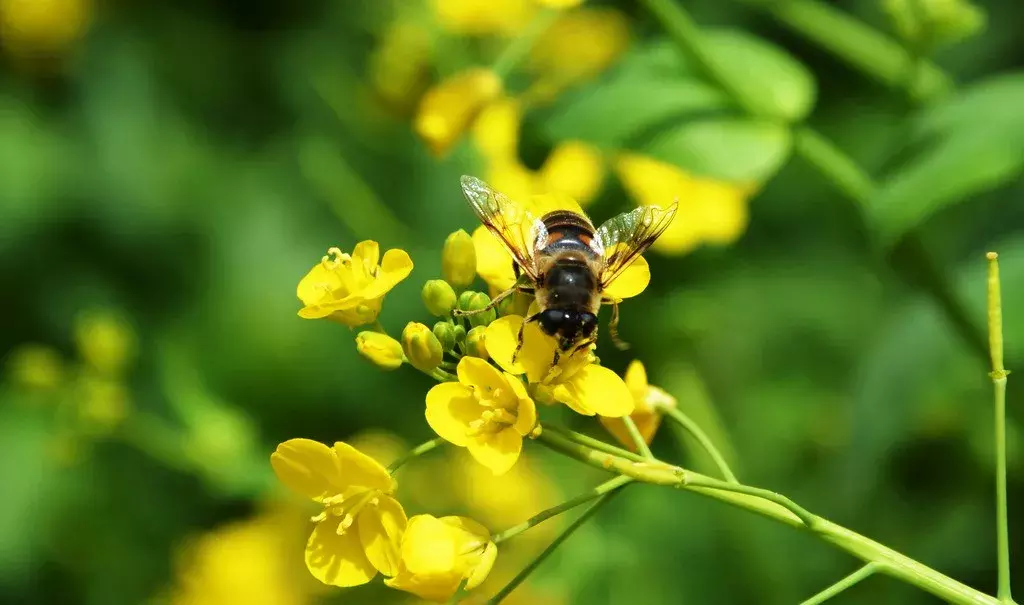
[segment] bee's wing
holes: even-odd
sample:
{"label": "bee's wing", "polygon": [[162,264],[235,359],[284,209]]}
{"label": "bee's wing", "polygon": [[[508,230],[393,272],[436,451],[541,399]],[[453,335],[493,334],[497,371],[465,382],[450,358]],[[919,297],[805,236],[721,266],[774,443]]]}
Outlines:
{"label": "bee's wing", "polygon": [[602,289],[606,287],[659,237],[671,223],[676,213],[678,204],[674,203],[666,209],[656,206],[641,206],[629,212],[623,213],[609,220],[600,226],[596,232],[592,246],[596,252],[605,257],[605,266],[601,276]]}
{"label": "bee's wing", "polygon": [[470,176],[461,176],[461,184],[464,195],[479,219],[502,243],[525,274],[532,280],[536,280],[538,276],[535,261],[535,252],[545,244],[547,237],[547,230],[542,221],[534,217],[530,212],[501,193],[493,190],[481,180]]}

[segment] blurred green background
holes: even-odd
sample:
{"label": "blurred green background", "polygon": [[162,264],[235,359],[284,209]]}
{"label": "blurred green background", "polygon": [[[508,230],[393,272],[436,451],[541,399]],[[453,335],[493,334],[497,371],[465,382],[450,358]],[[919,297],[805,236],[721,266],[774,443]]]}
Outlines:
{"label": "blurred green background", "polygon": [[[417,268],[385,301],[382,322],[395,335],[408,320],[430,321],[417,295],[423,281],[440,275],[440,247],[448,232],[477,226],[458,189],[458,175],[496,172],[469,139],[442,157],[433,156],[411,127],[421,93],[459,69],[490,64],[529,25],[530,1],[271,2],[0,0],[0,282],[4,296],[0,403],[0,603],[414,603],[413,598],[375,585],[344,591],[315,586],[301,565],[309,512],[280,492],[267,463],[276,443],[294,437],[350,441],[385,459],[431,436],[422,414],[429,379],[412,371],[385,374],[358,356],[347,327],[298,319],[295,285],[332,245],[347,250],[364,238],[410,251]],[[1024,14],[1013,0],[991,0],[973,10],[957,0],[808,2],[698,1],[681,3],[707,33],[707,50],[761,102],[752,118],[675,47],[642,2],[587,2],[612,20],[611,31],[586,21],[510,72],[505,91],[532,96],[520,129],[517,169],[539,175],[553,149],[570,138],[597,145],[601,183],[588,210],[598,222],[655,195],[681,198],[680,220],[702,232],[674,251],[649,253],[654,278],[646,293],[624,304],[621,333],[634,347],[621,353],[601,342],[602,363],[621,372],[633,358],[719,441],[742,480],[787,494],[804,506],[990,593],[996,590],[991,387],[983,354],[985,251],[1002,253],[1008,368],[1024,356],[1024,39]],[[575,535],[514,597],[521,603],[797,603],[855,568],[855,560],[806,535],[690,494],[641,486],[630,489]],[[409,513],[472,513],[496,532],[601,480],[596,471],[532,451],[510,476],[495,480],[454,451],[418,460],[399,476]],[[1024,591],[1024,396],[1009,378],[1010,522],[1016,584]],[[835,602],[928,603],[933,598],[887,578],[872,578]],[[832,176],[804,126],[826,136],[877,180],[867,185]],[[552,538],[557,520],[503,549],[492,592]],[[618,162],[624,149],[674,165],[691,179],[628,172]],[[663,429],[653,445],[658,455],[706,470],[706,461]],[[829,14],[872,29],[891,43],[881,46],[827,21]],[[561,413],[577,429],[601,435],[596,421]],[[595,67],[559,78],[558,61]],[[571,182],[577,165],[557,172]]]}

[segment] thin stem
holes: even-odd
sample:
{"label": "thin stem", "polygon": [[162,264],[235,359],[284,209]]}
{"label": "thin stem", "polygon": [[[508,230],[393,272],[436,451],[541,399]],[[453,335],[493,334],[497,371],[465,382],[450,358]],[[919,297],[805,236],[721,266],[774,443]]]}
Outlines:
{"label": "thin stem", "polygon": [[658,406],[658,409],[694,438],[711,458],[721,474],[730,483],[739,483],[735,475],[724,458],[700,426],[680,410],[673,406]]}
{"label": "thin stem", "polygon": [[499,544],[518,535],[548,519],[602,496],[633,481],[630,477],[620,475],[603,483],[591,490],[555,506],[540,512],[527,520],[503,531],[493,536],[492,540],[495,544]]}
{"label": "thin stem", "polygon": [[794,150],[847,197],[865,210],[877,187],[871,178],[856,162],[825,137],[809,127],[801,127],[794,131]]}
{"label": "thin stem", "polygon": [[416,446],[393,462],[387,469],[389,473],[393,473],[409,461],[433,450],[446,442],[443,438],[438,437],[422,443]]}
{"label": "thin stem", "polygon": [[[595,467],[630,475],[642,482],[672,486],[715,499],[779,522],[795,527],[804,528],[807,522],[791,508],[782,503],[781,498],[767,499],[764,493],[748,493],[737,490],[735,486],[713,478],[656,461],[639,463],[591,450],[548,433],[542,433],[536,440],[550,448]],[[804,513],[813,517],[813,534],[865,562],[879,562],[888,575],[915,586],[951,603],[966,605],[1000,605],[999,601],[867,537],[800,509]]]}
{"label": "thin stem", "polygon": [[880,563],[872,562],[865,565],[801,603],[801,605],[818,605],[830,599],[845,590],[876,573],[881,567]]}
{"label": "thin stem", "polygon": [[570,440],[582,445],[601,451],[636,461],[641,462],[645,460],[641,455],[618,447],[603,441],[575,431],[545,422],[544,425],[544,430],[554,432]]}
{"label": "thin stem", "polygon": [[628,415],[622,418],[627,430],[637,449],[644,459],[653,460],[654,457],[649,447],[632,417]]}
{"label": "thin stem", "polygon": [[1005,400],[1008,371],[1004,368],[1003,357],[1002,312],[998,257],[997,253],[990,251],[987,255],[988,263],[988,319],[990,354],[992,365],[991,377],[994,389],[996,466],[996,508],[997,530],[998,598],[1005,603],[1012,603],[1008,533],[1007,461],[1006,457]]}
{"label": "thin stem", "polygon": [[581,526],[591,518],[604,505],[622,489],[616,489],[602,496],[554,539],[548,547],[544,550],[491,599],[487,601],[487,605],[497,605],[510,594],[550,555]]}
{"label": "thin stem", "polygon": [[814,530],[818,524],[819,518],[800,506],[784,495],[768,490],[736,483],[732,483],[692,473],[688,473],[685,485],[693,487],[702,487],[754,496],[780,505],[792,512],[801,522],[808,529]]}
{"label": "thin stem", "polygon": [[558,10],[542,9],[533,19],[521,34],[511,40],[494,62],[491,69],[496,74],[503,80],[525,59],[533,47],[537,39],[552,25],[559,15]]}

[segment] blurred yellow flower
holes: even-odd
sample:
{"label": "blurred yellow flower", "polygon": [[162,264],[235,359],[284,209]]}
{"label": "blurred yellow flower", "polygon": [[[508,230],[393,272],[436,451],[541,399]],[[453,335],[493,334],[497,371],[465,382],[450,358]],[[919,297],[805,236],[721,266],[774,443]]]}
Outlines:
{"label": "blurred yellow flower", "polygon": [[514,35],[521,31],[530,21],[538,9],[534,0],[432,0],[431,4],[438,22],[442,28],[452,33],[464,35]]}
{"label": "blurred yellow flower", "polygon": [[369,456],[383,466],[388,466],[405,454],[408,449],[407,443],[397,435],[389,431],[380,429],[370,429],[358,433],[349,440],[350,445],[359,451]]}
{"label": "blurred yellow flower", "polygon": [[507,472],[518,460],[522,447],[522,441],[537,425],[536,408],[519,378],[500,372],[483,359],[467,356],[462,358],[457,367],[458,382],[445,382],[432,387],[426,397],[426,418],[430,426],[438,435],[455,445],[466,448],[475,459],[497,475]]}
{"label": "blurred yellow flower", "polygon": [[693,175],[675,166],[645,156],[626,154],[618,158],[615,167],[625,189],[641,205],[665,205],[675,199],[680,203],[676,219],[654,244],[653,248],[667,254],[683,254],[705,243],[722,245],[734,242],[744,231],[748,222],[748,200],[756,188],[749,184],[735,184]]}
{"label": "blurred yellow flower", "polygon": [[74,335],[76,345],[83,361],[97,371],[108,376],[119,376],[135,356],[137,345],[135,334],[127,322],[115,313],[104,311],[93,311],[80,314],[75,318]]}
{"label": "blurred yellow flower", "polygon": [[528,95],[533,101],[548,101],[566,88],[594,77],[609,67],[624,54],[630,43],[629,21],[624,14],[613,8],[602,7],[598,8],[585,8],[565,12],[550,28],[545,31],[531,50],[529,67],[537,78]]}
{"label": "blurred yellow flower", "polygon": [[562,193],[576,199],[583,206],[587,206],[597,196],[603,183],[606,169],[602,153],[595,147],[580,141],[565,141],[558,144],[545,161],[539,172],[539,187],[545,191]]}
{"label": "blurred yellow flower", "polygon": [[93,8],[92,0],[0,0],[0,41],[4,48],[16,55],[24,57],[51,57],[62,53],[83,35],[88,25]]}
{"label": "blurred yellow flower", "polygon": [[209,532],[186,544],[177,557],[176,572],[177,580],[166,601],[170,605],[302,605],[311,601],[310,597],[315,585],[303,572],[298,560],[289,554],[292,546],[292,537],[300,526],[301,519],[282,511],[265,513],[252,519],[228,524]]}
{"label": "blurred yellow flower", "polygon": [[279,445],[271,457],[271,464],[279,480],[293,491],[323,505],[323,511],[313,519],[316,525],[306,546],[305,561],[310,573],[323,583],[342,587],[360,585],[370,581],[378,571],[389,577],[397,574],[401,535],[405,529],[407,520],[401,505],[391,496],[395,488],[395,482],[385,468],[371,458],[345,443],[336,441],[333,448],[309,439],[292,439]]}
{"label": "blurred yellow flower", "polygon": [[85,374],[77,381],[75,394],[78,405],[78,414],[81,421],[81,429],[93,435],[107,435],[122,422],[128,413],[129,405],[129,393],[127,388],[119,381],[95,375]]}
{"label": "blurred yellow flower", "polygon": [[444,602],[450,598],[465,579],[465,590],[472,590],[482,583],[492,568],[497,555],[497,546],[490,540],[490,532],[483,526],[468,518],[451,516],[438,519],[430,515],[418,515],[410,519],[401,544],[401,559],[398,574],[384,582],[390,587],[409,592],[429,601]]}
{"label": "blurred yellow flower", "polygon": [[414,124],[417,134],[423,139],[434,154],[440,156],[445,155],[464,133],[470,128],[480,112],[486,105],[501,95],[503,85],[500,78],[490,70],[482,68],[473,68],[456,74],[444,80],[426,92],[420,102]]}
{"label": "blurred yellow flower", "polygon": [[[560,501],[560,491],[551,478],[538,468],[536,459],[531,457],[527,449],[513,468],[505,475],[495,476],[466,456],[458,456],[450,463],[457,469],[453,474],[461,478],[454,482],[453,489],[462,501],[467,505],[474,516],[492,527],[509,527],[522,521],[525,516],[555,505]],[[557,524],[543,524],[522,536],[529,537],[548,533],[557,529]]]}
{"label": "blurred yellow flower", "polygon": [[402,249],[390,249],[379,260],[379,247],[376,241],[367,240],[357,244],[350,255],[332,247],[317,265],[298,283],[297,296],[305,306],[298,312],[299,316],[307,319],[328,318],[352,327],[374,322],[380,311],[384,295],[409,275],[413,268],[413,264],[408,254]]}
{"label": "blurred yellow flower", "polygon": [[[625,382],[631,393],[636,407],[631,416],[644,439],[650,445],[661,423],[662,414],[657,408],[663,406],[676,407],[676,400],[661,388],[649,384],[645,368],[639,360],[634,360],[628,367],[624,377]],[[636,451],[636,447],[622,419],[618,418],[602,418],[600,420],[604,427],[622,444],[632,451]]]}
{"label": "blurred yellow flower", "polygon": [[381,40],[369,58],[368,72],[370,82],[374,90],[384,102],[396,110],[404,113],[412,107],[428,83],[428,75],[432,53],[432,44],[431,33],[423,24],[409,20],[398,20],[389,25],[381,35]]}
{"label": "blurred yellow flower", "polygon": [[65,373],[62,360],[57,351],[50,347],[38,344],[25,344],[17,347],[9,355],[5,361],[10,378],[17,385],[34,389],[47,390],[53,389],[61,384]]}
{"label": "blurred yellow flower", "polygon": [[480,113],[474,125],[472,134],[473,140],[478,150],[485,159],[492,162],[502,162],[516,160],[518,152],[519,133],[523,110],[522,103],[513,97],[502,97],[487,105]]}
{"label": "blurred yellow flower", "polygon": [[533,0],[538,4],[545,7],[556,9],[564,9],[576,7],[582,4],[584,0]]}
{"label": "blurred yellow flower", "polygon": [[539,401],[546,403],[561,402],[580,414],[619,417],[630,414],[635,407],[629,390],[621,378],[610,370],[594,363],[593,347],[562,355],[556,365],[551,365],[558,346],[555,339],[543,333],[535,321],[525,325],[523,346],[513,363],[512,359],[517,347],[519,330],[523,327],[524,317],[511,315],[496,320],[487,329],[485,341],[488,352],[493,360],[510,375],[525,375]]}

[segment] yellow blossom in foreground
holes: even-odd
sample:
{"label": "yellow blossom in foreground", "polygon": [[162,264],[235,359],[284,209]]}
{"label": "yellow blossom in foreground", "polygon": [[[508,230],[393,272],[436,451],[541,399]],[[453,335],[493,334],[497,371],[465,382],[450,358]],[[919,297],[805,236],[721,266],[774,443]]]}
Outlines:
{"label": "yellow blossom in foreground", "polygon": [[525,375],[539,401],[550,403],[554,401],[561,402],[580,414],[619,417],[632,413],[634,406],[632,395],[623,380],[612,371],[594,363],[592,348],[583,349],[571,355],[563,354],[556,366],[550,365],[558,346],[555,339],[543,333],[536,322],[526,324],[524,332],[524,343],[515,362],[511,361],[517,346],[518,333],[525,319],[520,316],[510,315],[496,320],[487,329],[485,341],[488,352],[493,360],[509,374]]}
{"label": "yellow blossom in foreground", "polygon": [[89,0],[0,0],[0,43],[7,49],[17,55],[26,57],[55,55],[61,53],[82,36],[88,25],[92,11],[93,2]]}
{"label": "yellow blossom in foreground", "polygon": [[137,346],[135,334],[126,321],[117,314],[103,311],[81,313],[75,320],[74,335],[76,345],[84,362],[104,375],[113,376],[121,374],[134,357]]}
{"label": "yellow blossom in foreground", "polygon": [[310,573],[323,583],[342,587],[360,585],[370,581],[378,572],[393,577],[398,571],[400,540],[407,522],[404,510],[391,495],[395,488],[395,483],[387,470],[376,461],[347,444],[338,442],[332,447],[307,439],[293,439],[279,445],[271,457],[271,464],[279,480],[292,490],[323,505],[323,511],[313,519],[316,525],[306,546],[305,561]]}
{"label": "yellow blossom in foreground", "polygon": [[466,35],[514,35],[523,29],[531,20],[537,9],[534,0],[432,0],[431,4],[440,26],[451,33]]}
{"label": "yellow blossom in foreground", "polygon": [[528,94],[531,99],[542,101],[549,100],[567,87],[593,78],[612,65],[628,48],[630,40],[629,21],[622,12],[609,7],[599,7],[568,11],[559,18],[540,38],[531,51],[529,67],[536,75],[537,80]]}
{"label": "yellow blossom in foreground", "polygon": [[434,386],[426,395],[426,418],[430,426],[438,435],[457,446],[465,447],[475,459],[497,475],[507,472],[518,460],[522,447],[522,440],[535,428],[537,421],[536,409],[522,382],[514,376],[500,372],[483,359],[467,356],[462,358],[457,367],[458,382],[446,382]]}
{"label": "yellow blossom in foreground", "polygon": [[705,243],[721,245],[732,243],[743,233],[748,222],[748,200],[755,188],[748,184],[728,183],[713,179],[695,176],[675,166],[645,156],[626,154],[617,159],[616,169],[625,189],[640,205],[664,205],[674,199],[679,201],[679,209],[675,220],[653,245],[655,249],[667,254],[683,254]]}
{"label": "yellow blossom in foreground", "polygon": [[[654,437],[661,423],[662,415],[657,406],[676,407],[676,400],[661,388],[649,384],[645,368],[639,360],[634,360],[628,367],[624,377],[625,383],[632,395],[636,407],[631,416],[640,432],[646,443],[650,444]],[[636,447],[622,419],[601,417],[600,420],[603,425],[618,441],[632,451],[636,451]]]}
{"label": "yellow blossom in foreground", "polygon": [[337,248],[331,248],[328,253],[298,284],[297,295],[305,306],[298,313],[300,317],[309,319],[328,318],[352,327],[374,322],[380,311],[384,295],[409,275],[413,268],[413,264],[408,254],[402,249],[389,249],[380,260],[378,243],[368,240],[356,244],[350,256]]}
{"label": "yellow blossom in foreground", "polygon": [[384,582],[390,587],[409,592],[429,601],[444,602],[450,598],[465,579],[465,590],[472,590],[482,583],[490,571],[497,556],[497,546],[491,541],[489,530],[469,518],[451,516],[438,519],[430,515],[418,515],[410,519],[401,544],[401,561],[398,574]]}
{"label": "yellow blossom in foreground", "polygon": [[471,126],[482,109],[502,93],[502,81],[497,75],[488,69],[474,68],[453,75],[427,91],[421,100],[415,120],[415,130],[434,154],[440,156],[445,154]]}

